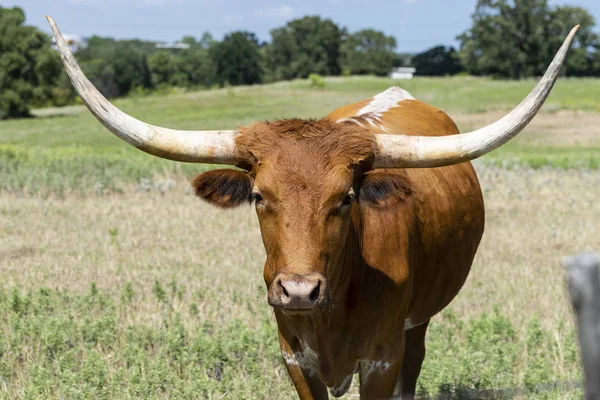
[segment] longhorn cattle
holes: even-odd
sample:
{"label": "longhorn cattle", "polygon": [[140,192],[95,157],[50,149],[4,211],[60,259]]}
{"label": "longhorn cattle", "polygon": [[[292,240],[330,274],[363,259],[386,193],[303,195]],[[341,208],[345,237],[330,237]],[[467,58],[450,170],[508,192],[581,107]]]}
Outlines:
{"label": "longhorn cattle", "polygon": [[393,88],[364,101],[337,109],[319,121],[294,119],[258,123],[232,131],[178,131],[149,125],[124,113],[107,101],[84,76],[53,21],[48,18],[70,79],[91,113],[113,133],[140,149],[153,155],[179,161],[236,165],[238,169],[216,169],[197,176],[192,183],[199,198],[224,209],[254,202],[267,255],[264,267],[264,279],[268,289],[268,301],[274,310],[283,360],[300,399],[322,399],[347,393],[355,373],[359,373],[361,398],[413,397],[425,351],[425,335],[430,319],[456,296],[466,279],[484,229],[484,203],[476,174],[469,161],[498,147],[521,131],[540,109],[558,75],[577,27],[572,30],[541,81],[521,104],[499,121],[473,132],[460,134],[454,122],[443,112],[417,100],[401,88]]}

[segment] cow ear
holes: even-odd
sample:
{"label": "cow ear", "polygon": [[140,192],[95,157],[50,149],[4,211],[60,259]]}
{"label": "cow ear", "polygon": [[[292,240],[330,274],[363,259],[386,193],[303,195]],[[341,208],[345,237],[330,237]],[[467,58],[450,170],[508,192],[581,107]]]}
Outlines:
{"label": "cow ear", "polygon": [[251,201],[252,189],[251,179],[246,172],[230,169],[218,169],[205,172],[197,176],[192,182],[196,195],[211,204],[221,208],[233,208]]}
{"label": "cow ear", "polygon": [[406,201],[412,194],[412,189],[409,178],[401,174],[375,170],[365,174],[360,185],[358,200],[361,205],[381,207],[387,207],[397,203]]}

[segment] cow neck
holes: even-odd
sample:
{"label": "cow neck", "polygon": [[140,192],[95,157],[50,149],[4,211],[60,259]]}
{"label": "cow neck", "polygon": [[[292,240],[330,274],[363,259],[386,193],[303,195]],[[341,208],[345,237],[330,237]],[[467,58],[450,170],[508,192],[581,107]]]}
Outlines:
{"label": "cow neck", "polygon": [[292,335],[296,337],[298,341],[294,347],[294,351],[314,351],[318,356],[318,370],[323,380],[330,382],[340,383],[349,375],[355,372],[355,368],[361,357],[367,354],[363,343],[368,343],[355,336],[355,329],[360,320],[360,316],[354,315],[357,309],[355,305],[349,304],[357,300],[350,295],[355,288],[360,286],[367,272],[368,267],[361,256],[359,237],[359,233],[354,223],[350,223],[348,235],[336,261],[330,265],[330,271],[328,277],[332,298],[334,302],[332,307],[321,311],[311,316],[302,316],[294,317],[294,323],[288,325],[290,320],[284,317],[288,327],[293,326]]}

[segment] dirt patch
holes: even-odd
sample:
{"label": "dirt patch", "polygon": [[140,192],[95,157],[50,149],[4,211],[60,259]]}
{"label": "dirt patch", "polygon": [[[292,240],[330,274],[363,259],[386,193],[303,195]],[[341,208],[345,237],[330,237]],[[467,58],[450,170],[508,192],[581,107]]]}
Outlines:
{"label": "dirt patch", "polygon": [[[561,111],[553,113],[541,113],[536,116],[524,131],[514,141],[526,145],[557,147],[573,147],[577,146],[588,147],[600,147],[600,113],[596,113],[580,111]],[[490,111],[485,113],[475,114],[466,114],[450,113],[462,132],[479,128],[494,122],[507,114],[503,111]]]}

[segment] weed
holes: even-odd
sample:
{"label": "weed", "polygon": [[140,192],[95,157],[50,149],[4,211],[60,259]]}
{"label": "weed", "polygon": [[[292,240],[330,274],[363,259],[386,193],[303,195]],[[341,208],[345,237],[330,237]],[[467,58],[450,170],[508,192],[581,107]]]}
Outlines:
{"label": "weed", "polygon": [[[135,310],[136,304],[117,294],[129,291],[126,286],[114,289],[114,294],[95,289],[94,297],[104,298],[109,307],[90,307],[85,297],[46,289],[35,292],[21,293],[14,290],[10,296],[0,295],[0,380],[4,383],[2,395],[11,398],[21,397],[68,398],[156,398],[219,397],[256,399],[294,397],[294,392],[280,358],[275,324],[272,318],[264,318],[256,328],[250,330],[240,321],[234,320],[221,326],[199,325],[195,329],[185,325],[183,316],[172,309],[163,314],[163,324],[157,327],[128,323],[127,315]],[[567,372],[557,375],[551,373],[552,356],[547,350],[555,347],[551,334],[542,328],[535,318],[530,321],[524,340],[520,339],[509,319],[497,311],[463,321],[451,310],[446,310],[431,326],[427,340],[428,352],[419,383],[420,395],[450,394],[457,397],[470,391],[501,393],[502,389],[524,388],[531,397],[545,398],[554,381],[581,380],[581,372],[575,359],[569,361]],[[15,298],[28,299],[28,304],[45,304],[35,312],[23,312],[23,308],[14,308]],[[522,377],[515,373],[525,358],[528,365],[526,374]],[[575,341],[564,343],[567,351],[575,351]],[[554,396],[573,392],[555,389],[550,391]],[[573,331],[561,332],[572,338]]]}
{"label": "weed", "polygon": [[320,75],[316,74],[312,73],[314,74],[310,74],[308,78],[311,83],[311,86],[315,88],[321,89],[325,87],[325,81]]}

